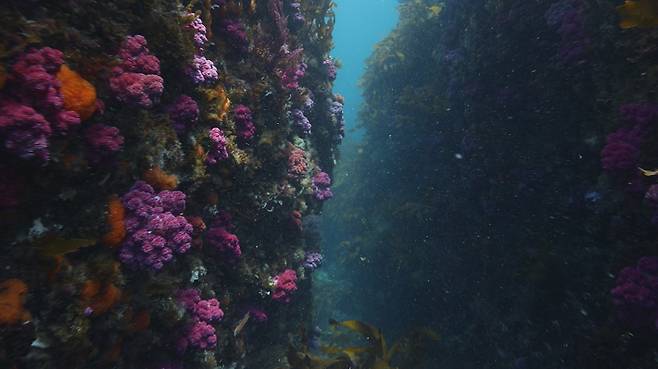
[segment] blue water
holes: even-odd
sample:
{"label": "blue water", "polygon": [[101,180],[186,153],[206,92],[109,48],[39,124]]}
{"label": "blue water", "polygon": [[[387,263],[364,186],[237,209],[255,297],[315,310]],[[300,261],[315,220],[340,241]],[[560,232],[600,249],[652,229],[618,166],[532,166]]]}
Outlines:
{"label": "blue water", "polygon": [[[334,40],[335,46],[332,55],[342,63],[334,87],[335,92],[345,97],[345,122],[347,134],[340,148],[342,155],[347,158],[354,155],[364,132],[358,128],[358,112],[362,102],[362,91],[358,85],[365,70],[366,60],[374,49],[376,44],[390,33],[398,21],[397,0],[336,0],[336,22],[334,30]],[[332,228],[330,221],[323,217],[321,225],[323,248],[327,261],[326,266],[315,273],[314,278],[317,293],[314,293],[316,304],[315,318],[317,325],[326,328],[328,319],[361,319],[376,324],[382,323],[379,316],[373,315],[373,307],[368,303],[355,300],[352,295],[354,289],[359,287],[350,269],[345,267],[339,259],[343,231]],[[339,216],[342,212],[351,211],[329,202],[325,208],[325,216]],[[338,183],[349,176],[349,172],[339,163],[333,174],[334,182]],[[337,186],[336,196],[340,196],[344,188]]]}
{"label": "blue water", "polygon": [[[336,22],[334,30],[334,41],[335,47],[332,55],[340,60],[342,65],[334,86],[334,90],[345,97],[345,107],[344,111],[346,122],[347,131],[353,131],[357,123],[357,112],[362,101],[361,94],[358,84],[364,70],[366,59],[371,53],[375,44],[386,36],[396,24],[398,17],[396,8],[398,0],[336,0]],[[358,130],[347,135],[348,142],[358,140],[361,135]]]}

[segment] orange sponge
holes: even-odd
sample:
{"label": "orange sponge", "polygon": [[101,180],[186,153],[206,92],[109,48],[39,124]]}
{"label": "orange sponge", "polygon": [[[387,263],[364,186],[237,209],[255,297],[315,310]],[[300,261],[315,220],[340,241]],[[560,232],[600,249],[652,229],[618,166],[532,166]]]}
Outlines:
{"label": "orange sponge", "polygon": [[177,176],[168,174],[162,170],[159,166],[155,166],[144,173],[144,180],[149,184],[159,191],[164,190],[172,190],[176,188],[178,184],[178,180]]}
{"label": "orange sponge", "polygon": [[87,280],[84,285],[81,292],[81,302],[91,308],[92,314],[94,316],[101,315],[108,311],[120,301],[122,293],[119,288],[110,283],[104,286],[102,286],[100,282],[93,280]]}
{"label": "orange sponge", "polygon": [[113,195],[108,202],[108,207],[107,222],[110,230],[103,236],[103,243],[113,248],[119,246],[125,237],[126,235],[126,231],[124,222],[125,214],[125,210],[120,198],[116,195]]}
{"label": "orange sponge", "polygon": [[27,285],[22,281],[18,279],[10,279],[0,283],[0,325],[7,325],[16,324],[30,319],[30,315],[23,307],[24,300],[28,290]]}
{"label": "orange sponge", "polygon": [[96,109],[96,91],[93,85],[83,78],[77,73],[64,64],[60,68],[57,77],[60,83],[60,90],[63,100],[64,106],[67,110],[71,110],[77,112],[82,120],[85,120],[92,116]]}

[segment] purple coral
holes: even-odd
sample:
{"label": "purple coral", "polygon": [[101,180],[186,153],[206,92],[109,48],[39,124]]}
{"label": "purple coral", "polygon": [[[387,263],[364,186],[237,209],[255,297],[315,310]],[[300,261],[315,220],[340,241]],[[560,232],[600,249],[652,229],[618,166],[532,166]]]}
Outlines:
{"label": "purple coral", "polygon": [[564,63],[574,64],[582,62],[590,44],[590,39],[585,30],[584,9],[582,3],[577,0],[562,0],[555,3],[549,8],[545,14],[546,21],[548,25],[556,29],[558,34],[561,38],[559,51],[558,55]]}
{"label": "purple coral", "polygon": [[646,132],[642,126],[635,127],[623,127],[608,135],[605,145],[601,153],[601,161],[603,169],[609,172],[625,172],[633,170],[637,167],[640,155],[640,146]]}
{"label": "purple coral", "polygon": [[272,300],[288,303],[291,301],[291,294],[298,289],[296,283],[297,279],[297,275],[295,271],[290,269],[287,269],[281,273],[274,278],[274,291],[272,294]]}
{"label": "purple coral", "polygon": [[209,130],[210,147],[206,159],[206,163],[211,165],[215,164],[220,161],[227,159],[229,155],[227,149],[227,140],[220,128],[215,127]]}
{"label": "purple coral", "polygon": [[4,140],[4,146],[7,151],[24,159],[36,158],[44,162],[49,160],[49,139],[52,133],[66,134],[71,127],[79,125],[80,118],[77,112],[66,110],[63,106],[63,99],[60,93],[60,82],[55,76],[63,62],[63,55],[61,51],[47,47],[40,49],[33,49],[19,56],[12,68],[3,94],[0,98],[0,135]]}
{"label": "purple coral", "polygon": [[644,141],[649,129],[649,125],[658,120],[658,105],[647,103],[628,103],[620,106],[620,113],[621,121],[626,125],[607,136],[606,143],[601,153],[602,163],[603,169],[609,172],[622,173],[627,173],[636,169],[639,162],[641,151],[641,146]]}
{"label": "purple coral", "polygon": [[651,103],[642,102],[638,103],[629,103],[623,104],[620,108],[620,116],[622,121],[628,124],[641,125],[645,126],[650,123],[656,122],[658,119],[658,105]]}
{"label": "purple coral", "polygon": [[323,260],[323,256],[318,252],[306,252],[305,255],[305,259],[303,263],[304,268],[308,270],[312,271],[316,269],[322,264]]}
{"label": "purple coral", "polygon": [[197,289],[191,288],[179,291],[177,295],[178,302],[187,310],[191,317],[192,323],[188,327],[184,336],[180,337],[177,344],[179,352],[184,352],[189,347],[204,350],[215,347],[217,340],[215,333],[215,328],[208,323],[221,320],[224,314],[217,299],[213,298],[205,300],[201,299],[200,293]]}
{"label": "purple coral", "polygon": [[289,114],[290,117],[294,124],[305,134],[310,134],[312,126],[308,118],[304,114],[302,110],[298,109],[293,109]]}
{"label": "purple coral", "polygon": [[231,232],[235,226],[232,223],[230,215],[225,212],[221,212],[215,220],[214,224],[211,226],[206,235],[206,241],[219,252],[232,258],[237,258],[241,256],[241,250],[239,240],[235,234]]}
{"label": "purple coral", "polygon": [[207,30],[200,17],[193,13],[188,13],[188,17],[192,17],[192,21],[187,25],[187,29],[191,30],[193,33],[193,40],[196,47],[198,51],[203,50],[205,45],[208,41],[207,34]]}
{"label": "purple coral", "polygon": [[206,350],[214,348],[216,346],[217,340],[216,332],[214,327],[206,322],[202,321],[196,321],[188,329],[185,336],[179,339],[177,346],[179,352],[185,352],[189,346],[190,347],[195,349]]}
{"label": "purple coral", "polygon": [[183,133],[197,122],[199,117],[199,108],[197,102],[189,96],[185,95],[181,95],[168,109],[169,117],[175,131],[179,134]]}
{"label": "purple coral", "polygon": [[333,194],[330,187],[331,183],[331,178],[326,172],[320,171],[312,177],[314,196],[317,200],[322,201],[332,198]]}
{"label": "purple coral", "polygon": [[338,131],[338,135],[337,139],[340,141],[344,136],[345,132],[344,131],[345,124],[344,117],[344,106],[342,102],[342,97],[337,95],[330,101],[328,110],[330,119],[335,127],[337,127]]}
{"label": "purple coral", "polygon": [[242,52],[247,51],[249,46],[249,42],[245,28],[245,27],[240,21],[236,20],[228,19],[223,19],[220,24],[222,33],[226,36],[232,47]]}
{"label": "purple coral", "polygon": [[28,106],[9,101],[5,101],[0,107],[0,133],[5,138],[4,146],[7,151],[24,159],[36,158],[44,162],[49,160],[48,140],[52,132],[50,125],[43,115],[39,114],[32,108]]}
{"label": "purple coral", "polygon": [[622,270],[617,277],[615,286],[611,292],[614,304],[616,308],[619,319],[630,326],[635,328],[650,327],[654,329],[658,328],[658,257],[643,257],[638,261],[637,266],[627,267]]}
{"label": "purple coral", "polygon": [[333,59],[329,58],[330,59],[325,59],[322,64],[324,65],[326,75],[329,80],[333,81],[336,79],[337,75],[337,68],[335,63]]}
{"label": "purple coral", "polygon": [[298,89],[300,86],[300,80],[304,77],[307,66],[305,63],[301,62],[300,63],[289,67],[284,70],[280,73],[281,83],[284,88],[291,90]]}
{"label": "purple coral", "polygon": [[195,84],[199,84],[208,83],[212,82],[218,79],[219,75],[216,67],[212,61],[200,55],[195,55],[191,63],[187,69],[187,73],[192,79]]}
{"label": "purple coral", "polygon": [[101,124],[94,124],[87,129],[85,133],[85,137],[89,147],[90,157],[93,162],[97,162],[110,156],[121,149],[124,142],[124,138],[120,133],[118,128]]}
{"label": "purple coral", "polygon": [[252,111],[246,106],[241,104],[237,104],[233,110],[234,119],[236,124],[237,133],[238,137],[244,140],[249,140],[254,136],[256,132],[256,128],[253,122]]}
{"label": "purple coral", "polygon": [[147,45],[146,39],[140,35],[126,37],[117,55],[122,59],[120,65],[114,68],[110,80],[110,88],[114,94],[116,99],[124,103],[141,107],[148,108],[158,101],[164,89],[164,82],[160,74],[160,66],[158,58],[150,54]]}
{"label": "purple coral", "polygon": [[185,194],[179,191],[162,191],[156,194],[152,187],[143,181],[139,181],[121,198],[127,213],[125,221],[127,235],[119,255],[121,261],[128,266],[135,268],[146,268],[158,270],[173,259],[174,254],[183,254],[189,250],[191,245],[193,226],[181,215],[185,207]]}

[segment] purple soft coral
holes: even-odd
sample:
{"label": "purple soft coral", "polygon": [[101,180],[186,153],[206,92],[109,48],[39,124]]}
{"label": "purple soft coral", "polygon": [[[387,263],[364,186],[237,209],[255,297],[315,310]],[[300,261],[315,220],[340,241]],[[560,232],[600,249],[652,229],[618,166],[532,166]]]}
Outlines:
{"label": "purple soft coral", "polygon": [[256,128],[253,122],[252,112],[246,105],[239,104],[234,107],[233,113],[238,137],[243,140],[249,140],[254,136],[256,132]]}
{"label": "purple soft coral", "polygon": [[306,117],[301,109],[294,109],[288,113],[295,126],[297,126],[303,133],[307,135],[311,133],[312,126],[308,118]]}
{"label": "purple soft coral", "polygon": [[199,84],[208,83],[212,82],[218,79],[219,75],[217,69],[212,61],[203,56],[199,55],[195,55],[191,63],[187,69],[187,73],[192,79],[195,84]]}
{"label": "purple soft coral", "polygon": [[611,292],[618,316],[625,323],[635,328],[650,327],[653,329],[658,328],[658,257],[643,257],[638,262],[636,266],[624,268],[619,274],[616,280],[616,284]]}
{"label": "purple soft coral", "polygon": [[322,264],[323,260],[323,256],[318,252],[306,252],[305,257],[305,259],[303,265],[305,269],[312,271],[316,269]]}
{"label": "purple soft coral", "polygon": [[160,75],[160,66],[158,58],[150,54],[147,45],[146,39],[140,35],[126,37],[117,55],[121,58],[121,63],[112,70],[112,76],[110,79],[110,88],[114,94],[117,100],[128,104],[146,108],[150,107],[156,102],[162,94],[164,87],[164,82]]}
{"label": "purple soft coral", "polygon": [[224,255],[227,255],[232,258],[237,258],[241,256],[241,250],[239,240],[237,236],[230,231],[234,229],[229,213],[222,212],[218,216],[206,234],[206,239],[208,243]]}
{"label": "purple soft coral", "polygon": [[63,55],[61,51],[47,47],[40,49],[33,49],[19,56],[12,68],[12,72],[8,77],[8,82],[0,99],[0,134],[4,139],[4,146],[7,151],[24,159],[37,158],[44,162],[49,160],[49,139],[52,133],[66,134],[71,127],[79,125],[81,117],[74,111],[65,110],[62,97],[60,93],[60,83],[56,76],[58,71],[63,63]]}
{"label": "purple soft coral", "polygon": [[152,187],[144,182],[138,181],[122,199],[123,204],[127,212],[125,222],[128,235],[122,247],[119,255],[122,262],[133,268],[149,268],[157,271],[173,259],[174,254],[183,254],[188,251],[191,246],[193,228],[181,214],[185,207],[185,194],[179,191],[162,191],[156,194]]}
{"label": "purple soft coral", "polygon": [[209,132],[210,145],[209,151],[206,158],[206,163],[211,165],[215,164],[220,161],[227,159],[229,155],[227,149],[227,140],[220,128],[214,127]]}
{"label": "purple soft coral", "polygon": [[181,95],[168,109],[168,113],[174,129],[178,134],[182,134],[195,124],[198,120],[199,116],[199,108],[197,102],[189,96],[185,95]]}
{"label": "purple soft coral", "polygon": [[243,52],[247,51],[249,46],[249,42],[245,28],[245,27],[240,21],[236,20],[228,19],[223,19],[220,24],[222,32],[230,42],[230,45],[237,50]]}
{"label": "purple soft coral", "polygon": [[331,183],[331,179],[329,175],[325,172],[321,171],[314,175],[312,180],[313,184],[314,197],[318,200],[323,201],[333,197],[333,194],[330,187]]}
{"label": "purple soft coral", "polygon": [[109,157],[121,149],[124,142],[124,138],[120,133],[118,128],[101,124],[94,124],[87,129],[85,133],[85,137],[89,147],[89,154],[92,162],[98,162]]}

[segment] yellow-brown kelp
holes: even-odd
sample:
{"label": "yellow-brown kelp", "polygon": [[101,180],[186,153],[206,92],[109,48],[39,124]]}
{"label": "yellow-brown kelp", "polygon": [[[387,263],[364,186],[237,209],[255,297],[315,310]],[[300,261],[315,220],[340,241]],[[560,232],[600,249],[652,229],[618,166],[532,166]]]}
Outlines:
{"label": "yellow-brown kelp", "polygon": [[623,29],[636,28],[651,28],[658,27],[658,1],[654,0],[626,0],[624,4],[617,7],[620,18],[619,26]]}

